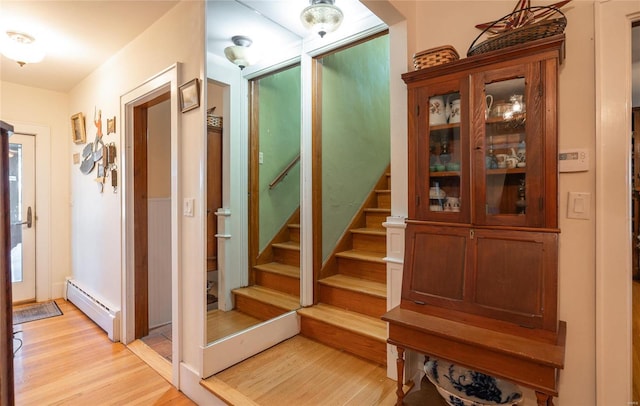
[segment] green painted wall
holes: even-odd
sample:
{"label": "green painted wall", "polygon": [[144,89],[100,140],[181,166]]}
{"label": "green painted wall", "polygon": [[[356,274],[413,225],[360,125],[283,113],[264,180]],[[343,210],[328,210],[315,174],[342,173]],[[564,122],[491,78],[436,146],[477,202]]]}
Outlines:
{"label": "green painted wall", "polygon": [[259,79],[259,149],[263,155],[263,164],[259,165],[259,191],[260,195],[259,208],[259,246],[262,251],[291,215],[299,207],[300,189],[300,163],[296,164],[283,181],[270,190],[269,184],[300,152],[301,106],[301,71],[299,65],[263,78]]}
{"label": "green painted wall", "polygon": [[322,85],[322,176],[323,198],[322,216],[323,220],[323,261],[328,257],[366,197],[389,164],[390,159],[389,70],[389,37],[385,35],[323,58]]}

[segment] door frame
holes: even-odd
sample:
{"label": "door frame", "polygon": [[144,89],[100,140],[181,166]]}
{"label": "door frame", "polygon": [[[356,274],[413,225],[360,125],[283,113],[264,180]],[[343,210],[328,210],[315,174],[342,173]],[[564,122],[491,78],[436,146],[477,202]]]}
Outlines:
{"label": "door frame", "polygon": [[596,405],[630,404],[632,400],[632,321],[631,290],[632,278],[631,255],[631,190],[630,186],[631,131],[631,23],[640,19],[640,6],[637,2],[601,1],[595,2],[596,124],[596,174],[596,230],[595,271],[596,357]]}
{"label": "door frame", "polygon": [[121,113],[121,138],[120,158],[122,202],[122,228],[124,232],[122,242],[122,332],[121,339],[126,345],[135,340],[135,323],[136,319],[135,308],[136,278],[135,237],[134,228],[135,224],[134,165],[133,147],[134,143],[134,110],[170,91],[171,115],[170,141],[171,145],[171,271],[172,285],[171,289],[172,321],[172,384],[179,388],[179,378],[181,354],[180,349],[181,328],[179,292],[181,276],[179,272],[179,237],[180,233],[178,196],[179,198],[178,169],[180,165],[179,156],[178,130],[180,123],[179,109],[178,78],[180,74],[180,64],[176,63],[156,75],[121,97],[120,105]]}
{"label": "door frame", "polygon": [[63,296],[66,282],[61,282],[56,285],[55,292],[52,279],[51,236],[51,132],[50,127],[14,121],[14,133],[30,135],[35,136],[35,195],[34,219],[36,230],[35,242],[36,246],[36,278],[35,282],[36,296],[36,301],[40,302]]}

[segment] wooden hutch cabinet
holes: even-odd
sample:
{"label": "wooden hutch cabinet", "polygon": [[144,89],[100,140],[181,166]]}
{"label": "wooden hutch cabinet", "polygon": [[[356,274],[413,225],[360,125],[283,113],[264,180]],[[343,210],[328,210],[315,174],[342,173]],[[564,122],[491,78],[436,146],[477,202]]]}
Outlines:
{"label": "wooden hutch cabinet", "polygon": [[[428,68],[402,75],[408,90],[409,131],[408,142],[409,215],[405,237],[405,253],[401,305],[382,316],[389,324],[389,342],[399,349],[399,386],[402,378],[404,348],[451,360],[465,366],[513,381],[536,391],[539,405],[549,405],[557,394],[557,371],[564,366],[565,323],[558,320],[557,309],[558,228],[557,99],[558,66],[563,56],[564,34]],[[401,386],[397,393],[401,404]]]}

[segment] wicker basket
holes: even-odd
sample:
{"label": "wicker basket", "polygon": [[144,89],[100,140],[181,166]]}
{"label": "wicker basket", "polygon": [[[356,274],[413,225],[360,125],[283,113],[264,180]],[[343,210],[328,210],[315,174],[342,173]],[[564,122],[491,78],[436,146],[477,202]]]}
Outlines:
{"label": "wicker basket", "polygon": [[415,70],[418,70],[433,66],[439,65],[451,62],[460,59],[456,49],[449,45],[443,46],[422,51],[414,55],[413,59]]}
{"label": "wicker basket", "polygon": [[222,117],[213,115],[215,108],[215,106],[207,111],[207,125],[213,127],[222,127]]}
{"label": "wicker basket", "polygon": [[[562,34],[567,24],[567,20],[563,13],[559,10],[551,7],[537,6],[539,7],[529,7],[527,10],[533,11],[547,9],[553,10],[556,14],[556,18],[548,18],[543,20],[492,36],[477,44],[476,43],[493,25],[484,29],[481,33],[472,43],[467,53],[467,57],[505,48],[515,45],[560,34]],[[493,23],[494,25],[508,19],[514,12]]]}

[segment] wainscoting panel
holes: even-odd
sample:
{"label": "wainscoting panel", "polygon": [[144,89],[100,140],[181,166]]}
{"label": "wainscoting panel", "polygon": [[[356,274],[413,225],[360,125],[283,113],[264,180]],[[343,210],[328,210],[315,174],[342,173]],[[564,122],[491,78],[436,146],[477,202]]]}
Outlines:
{"label": "wainscoting panel", "polygon": [[148,203],[148,283],[149,305],[149,329],[171,322],[171,198],[149,198]]}

